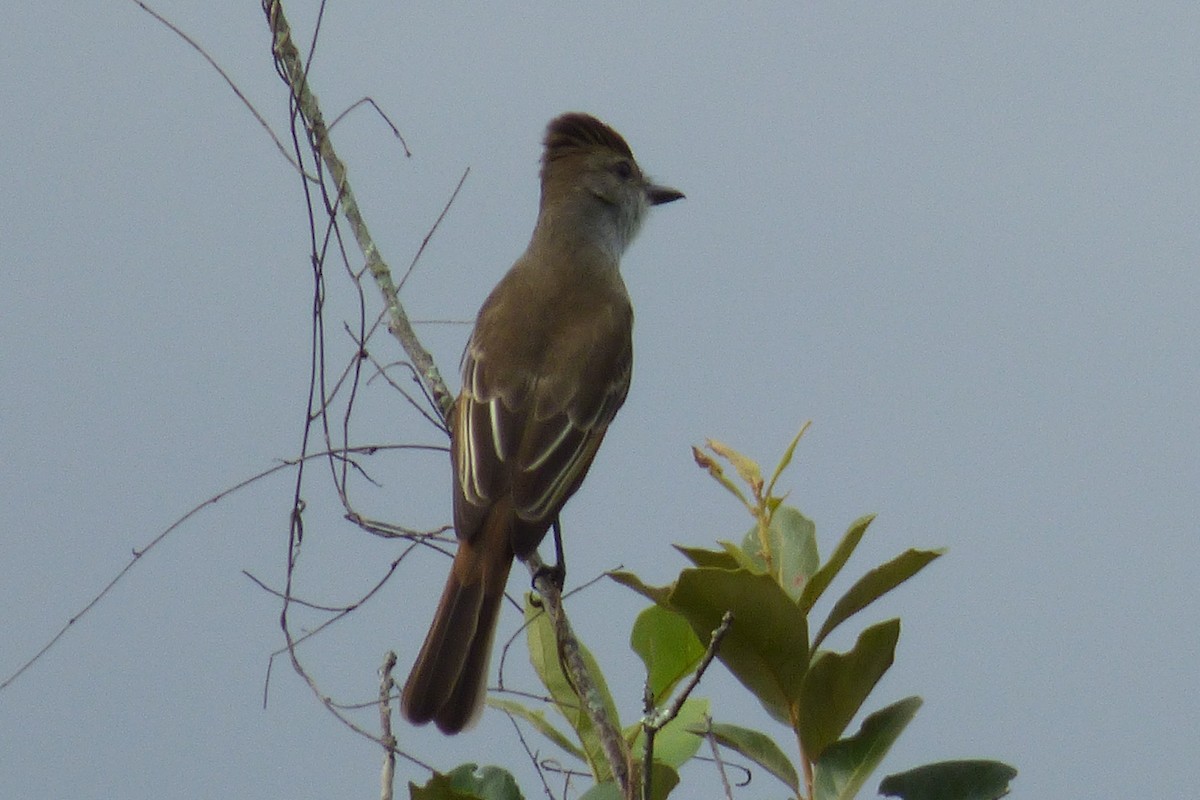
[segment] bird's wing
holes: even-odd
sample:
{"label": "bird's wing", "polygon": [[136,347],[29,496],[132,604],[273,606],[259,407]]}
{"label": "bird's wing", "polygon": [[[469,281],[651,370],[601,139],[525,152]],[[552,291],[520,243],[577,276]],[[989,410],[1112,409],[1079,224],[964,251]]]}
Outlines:
{"label": "bird's wing", "polygon": [[460,538],[470,539],[501,492],[510,492],[514,514],[513,549],[522,556],[533,550],[585,475],[609,425],[626,396],[630,382],[632,353],[629,325],[602,326],[579,352],[557,354],[547,359],[550,368],[522,374],[501,374],[491,368],[493,362],[472,342],[464,354],[464,383],[455,412],[454,453],[456,527]]}

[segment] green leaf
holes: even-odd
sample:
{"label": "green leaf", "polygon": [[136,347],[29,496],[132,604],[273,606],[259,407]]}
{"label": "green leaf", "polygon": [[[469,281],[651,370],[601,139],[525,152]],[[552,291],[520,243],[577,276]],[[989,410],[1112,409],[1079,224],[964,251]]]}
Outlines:
{"label": "green leaf", "polygon": [[742,570],[731,571],[709,568],[690,568],[681,573],[668,600],[670,607],[686,618],[702,642],[708,640],[726,611],[733,612],[733,622],[718,651],[718,657],[770,712],[783,720],[790,719],[790,705],[798,699],[801,684],[808,661],[807,625],[805,616],[772,578]]}
{"label": "green leaf", "polygon": [[652,767],[652,789],[650,795],[650,800],[665,800],[671,792],[679,783],[679,776],[675,769],[656,760]]}
{"label": "green leaf", "polygon": [[888,776],[880,783],[879,794],[901,797],[907,800],[995,800],[1009,793],[1009,782],[1018,775],[1016,769],[1001,762],[982,760],[964,760],[943,762],[922,766],[909,771]]}
{"label": "green leaf", "polygon": [[[611,779],[611,772],[598,736],[574,688],[562,670],[552,623],[540,606],[534,606],[526,595],[525,616],[527,628],[527,640],[531,663],[554,701],[556,707],[575,731],[592,774],[598,782]],[[619,726],[619,717],[598,665],[588,650],[580,643],[580,651],[604,707],[613,724]]]}
{"label": "green leaf", "polygon": [[[743,569],[754,573],[767,574],[765,562],[760,558],[756,559],[744,545],[740,546],[728,541],[722,541],[718,542],[733,561],[733,565],[728,569]],[[757,526],[752,528],[748,536],[753,538],[757,543]],[[756,544],[753,549],[756,553],[758,549]],[[715,564],[712,566],[721,566]]]}
{"label": "green leaf", "polygon": [[870,627],[862,632],[852,650],[843,654],[823,650],[815,655],[804,678],[799,705],[799,733],[807,758],[817,760],[826,748],[839,738],[875,685],[893,662],[895,646],[900,632],[899,619],[892,619]]}
{"label": "green leaf", "polygon": [[790,464],[793,458],[794,452],[800,440],[811,424],[811,422],[806,422],[787,447],[771,478],[765,493],[766,497],[770,498],[773,494],[774,488],[778,479]]}
{"label": "green leaf", "polygon": [[[798,599],[809,579],[818,570],[819,556],[816,543],[816,531],[814,523],[793,506],[779,506],[773,515],[767,533],[774,576],[793,600]],[[762,549],[757,525],[744,536],[741,548],[754,565],[754,571],[766,572],[768,568]]]}
{"label": "green leaf", "polygon": [[720,745],[733,750],[748,759],[756,763],[783,782],[794,792],[799,792],[799,779],[794,767],[787,757],[771,738],[761,732],[735,725],[714,723],[709,730],[705,725],[694,725],[689,730],[698,736],[712,735]]}
{"label": "green leaf", "polygon": [[531,709],[515,701],[497,698],[489,696],[486,701],[488,705],[511,714],[526,721],[562,750],[582,761],[587,762],[585,754],[547,719],[543,712]]}
{"label": "green leaf", "polygon": [[724,551],[720,551],[677,545],[672,546],[690,560],[697,567],[711,567],[727,569],[737,569],[740,565],[737,557],[728,552],[728,547]]}
{"label": "green leaf", "polygon": [[868,572],[837,601],[813,642],[812,647],[816,649],[828,634],[847,619],[918,572],[929,563],[942,555],[944,550],[925,551],[910,549],[891,561]]}
{"label": "green leaf", "polygon": [[[653,757],[655,762],[665,764],[677,769],[693,757],[703,742],[691,732],[692,728],[701,725],[709,713],[710,703],[707,698],[688,698],[681,707],[679,714],[660,730],[656,735]],[[626,739],[631,741],[631,752],[635,761],[640,761],[644,755],[645,739],[644,729],[639,723],[627,733]]]}
{"label": "green leaf", "polygon": [[665,605],[670,593],[674,587],[670,585],[662,587],[656,587],[645,584],[637,575],[631,572],[620,570],[615,570],[606,573],[611,579],[641,594],[652,602],[661,605]]}
{"label": "green leaf", "polygon": [[655,702],[667,697],[680,680],[692,673],[703,656],[706,648],[697,637],[690,624],[682,616],[661,606],[653,605],[641,612],[635,621],[631,635],[631,647],[641,658],[646,667],[648,687]]}
{"label": "green leaf", "polygon": [[851,800],[878,766],[922,704],[921,697],[911,696],[867,716],[854,736],[838,741],[827,747],[815,765],[813,799],[818,800]]}
{"label": "green leaf", "polygon": [[865,533],[868,526],[875,518],[874,513],[860,518],[853,523],[831,554],[827,562],[818,569],[804,586],[798,604],[805,613],[809,612],[848,560]]}
{"label": "green leaf", "polygon": [[460,790],[454,786],[450,778],[444,774],[436,773],[424,785],[420,786],[410,781],[408,785],[410,800],[481,800],[482,796],[472,791]]}
{"label": "green leaf", "polygon": [[612,781],[601,782],[594,785],[580,796],[579,800],[623,800],[620,790],[616,783]]}
{"label": "green leaf", "polygon": [[423,786],[419,787],[409,782],[410,800],[520,800],[522,796],[512,775],[499,767],[491,766],[479,768],[473,763],[461,765],[447,774],[436,774]]}
{"label": "green leaf", "polygon": [[[679,777],[675,770],[663,764],[655,763],[652,767],[652,788],[650,800],[664,800],[679,782]],[[597,784],[580,796],[579,800],[623,800],[620,790],[614,782],[608,782]],[[640,784],[637,790],[640,797]]]}

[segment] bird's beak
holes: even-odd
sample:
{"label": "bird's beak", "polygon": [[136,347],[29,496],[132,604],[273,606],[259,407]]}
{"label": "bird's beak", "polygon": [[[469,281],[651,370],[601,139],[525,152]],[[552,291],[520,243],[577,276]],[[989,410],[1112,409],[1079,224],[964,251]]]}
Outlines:
{"label": "bird's beak", "polygon": [[683,193],[673,188],[651,184],[646,187],[646,195],[651,205],[658,205],[667,203],[686,197]]}

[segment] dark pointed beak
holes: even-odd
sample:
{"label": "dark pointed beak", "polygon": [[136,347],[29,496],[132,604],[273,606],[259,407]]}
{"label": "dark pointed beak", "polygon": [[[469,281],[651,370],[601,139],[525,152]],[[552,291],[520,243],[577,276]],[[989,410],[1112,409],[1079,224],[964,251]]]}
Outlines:
{"label": "dark pointed beak", "polygon": [[646,195],[651,205],[658,205],[668,203],[686,197],[683,193],[673,188],[651,184],[646,187]]}

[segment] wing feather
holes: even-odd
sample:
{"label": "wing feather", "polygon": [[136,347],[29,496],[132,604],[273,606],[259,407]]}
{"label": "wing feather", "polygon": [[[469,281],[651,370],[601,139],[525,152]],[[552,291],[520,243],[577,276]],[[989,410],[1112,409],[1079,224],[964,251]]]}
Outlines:
{"label": "wing feather", "polygon": [[[622,286],[616,296],[603,303],[594,298],[569,309],[543,309],[558,315],[557,330],[542,312],[486,302],[462,360],[463,387],[456,411],[453,436],[456,530],[459,538],[473,541],[491,506],[503,499],[511,503],[513,552],[522,557],[536,548],[563,506],[583,480],[611,422],[626,397],[632,372],[632,315]],[[541,335],[523,330],[529,325],[541,326]],[[521,335],[507,335],[515,328]]]}

